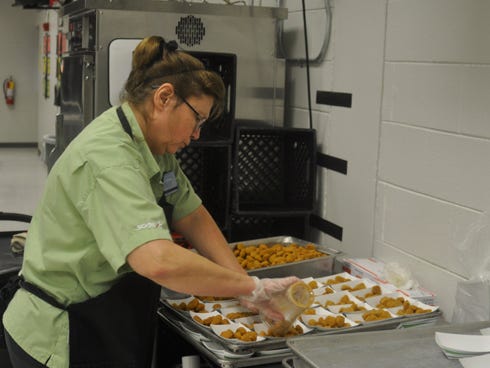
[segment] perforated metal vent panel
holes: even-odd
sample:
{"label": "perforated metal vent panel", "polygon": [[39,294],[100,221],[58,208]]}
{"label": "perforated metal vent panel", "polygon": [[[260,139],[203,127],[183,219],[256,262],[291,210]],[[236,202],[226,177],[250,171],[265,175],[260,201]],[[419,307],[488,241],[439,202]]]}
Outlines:
{"label": "perforated metal vent panel", "polygon": [[176,27],[176,34],[180,42],[188,46],[193,46],[201,42],[205,34],[205,28],[203,23],[201,19],[190,15],[180,19]]}

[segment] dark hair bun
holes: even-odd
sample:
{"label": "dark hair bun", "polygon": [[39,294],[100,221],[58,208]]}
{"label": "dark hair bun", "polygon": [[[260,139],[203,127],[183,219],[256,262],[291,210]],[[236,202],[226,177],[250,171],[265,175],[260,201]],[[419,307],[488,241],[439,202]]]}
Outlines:
{"label": "dark hair bun", "polygon": [[173,41],[168,41],[165,45],[166,50],[169,52],[173,52],[178,49],[178,45],[176,41],[172,40]]}

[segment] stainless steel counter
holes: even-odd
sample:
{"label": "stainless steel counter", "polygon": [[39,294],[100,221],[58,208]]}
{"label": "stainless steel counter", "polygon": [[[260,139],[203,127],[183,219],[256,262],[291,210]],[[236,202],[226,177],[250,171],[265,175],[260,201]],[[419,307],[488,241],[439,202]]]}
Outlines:
{"label": "stainless steel counter", "polygon": [[435,332],[439,331],[452,333],[473,334],[479,334],[480,329],[490,327],[490,321],[455,325],[448,325],[420,326],[407,329],[390,330],[334,335],[323,335],[288,339],[287,344],[298,357],[293,360],[286,360],[284,367],[321,368],[342,368],[365,367],[388,368],[394,367],[415,368],[442,368],[461,367],[460,361],[447,359],[435,341]]}

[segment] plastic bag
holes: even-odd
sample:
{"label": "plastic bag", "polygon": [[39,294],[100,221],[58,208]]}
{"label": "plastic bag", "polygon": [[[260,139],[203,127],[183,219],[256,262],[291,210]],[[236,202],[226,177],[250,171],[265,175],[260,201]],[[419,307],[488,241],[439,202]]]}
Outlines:
{"label": "plastic bag", "polygon": [[490,216],[488,211],[480,216],[477,222],[474,223],[464,238],[459,242],[455,244],[455,248],[459,255],[459,261],[463,266],[470,280],[481,280],[490,281]]}
{"label": "plastic bag", "polygon": [[452,323],[463,323],[490,320],[490,218],[489,213],[487,210],[472,226],[466,237],[454,247],[459,254],[459,259],[466,273],[469,277],[469,281],[462,281],[458,283],[455,298],[455,306],[452,318]]}
{"label": "plastic bag", "polygon": [[418,287],[418,283],[415,279],[414,280],[410,271],[407,267],[403,266],[396,262],[392,262],[386,264],[384,268],[385,279],[389,282],[394,285],[398,288],[408,290],[414,287]]}

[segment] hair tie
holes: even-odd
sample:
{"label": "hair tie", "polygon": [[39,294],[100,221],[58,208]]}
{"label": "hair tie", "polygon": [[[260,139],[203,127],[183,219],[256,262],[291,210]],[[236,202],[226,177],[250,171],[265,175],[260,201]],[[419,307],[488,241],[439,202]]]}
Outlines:
{"label": "hair tie", "polygon": [[173,52],[177,50],[178,49],[178,45],[176,41],[172,40],[173,41],[170,41],[165,44],[165,48],[167,51],[168,52]]}

